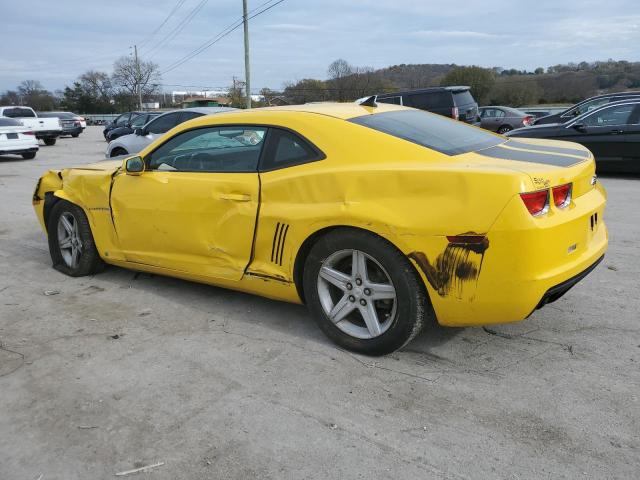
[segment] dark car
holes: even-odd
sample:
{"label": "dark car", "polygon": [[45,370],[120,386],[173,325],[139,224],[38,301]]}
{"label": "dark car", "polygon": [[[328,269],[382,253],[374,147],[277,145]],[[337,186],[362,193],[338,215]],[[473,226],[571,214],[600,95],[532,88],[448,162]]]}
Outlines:
{"label": "dark car", "polygon": [[541,138],[563,140],[580,143],[586,147],[593,153],[599,171],[605,171],[619,173],[640,173],[640,98],[625,100],[602,106],[592,111],[583,114],[566,123],[540,125],[514,130],[506,134],[509,137]]}
{"label": "dark car", "polygon": [[478,106],[470,91],[470,87],[466,86],[447,86],[445,87],[433,87],[416,90],[377,95],[376,99],[378,102],[402,105],[428,111],[435,113],[471,124],[479,125]]}
{"label": "dark car", "polygon": [[623,100],[635,98],[640,98],[640,91],[632,91],[628,92],[622,92],[605,94],[592,97],[585,100],[561,112],[543,117],[536,120],[534,124],[537,125],[557,123],[564,123],[569,121],[574,118],[591,111],[606,104]]}
{"label": "dark car", "polygon": [[134,117],[144,112],[136,111],[131,112],[127,112],[120,115],[115,119],[111,122],[106,125],[103,131],[103,134],[106,141],[109,141],[108,134],[110,131],[120,127],[128,126]]}
{"label": "dark car", "polygon": [[59,118],[62,129],[62,132],[60,136],[67,135],[74,137],[78,137],[80,133],[82,133],[83,129],[80,121],[76,115],[70,112],[37,112],[38,117],[47,118]]}
{"label": "dark car", "polygon": [[135,116],[132,115],[129,122],[125,125],[117,127],[109,131],[106,135],[107,141],[111,141],[120,137],[126,135],[130,134],[134,132],[136,128],[140,128],[157,116],[162,112],[144,112],[146,113],[141,113]]}
{"label": "dark car", "polygon": [[514,108],[499,106],[486,106],[479,109],[482,128],[496,132],[500,134],[504,134],[512,130],[532,125],[534,120],[533,116]]}

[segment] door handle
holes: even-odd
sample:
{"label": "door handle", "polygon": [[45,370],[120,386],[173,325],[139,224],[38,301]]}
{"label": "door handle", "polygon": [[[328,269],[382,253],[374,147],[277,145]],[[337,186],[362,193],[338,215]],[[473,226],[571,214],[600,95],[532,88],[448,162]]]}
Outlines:
{"label": "door handle", "polygon": [[232,193],[228,194],[221,194],[219,199],[226,200],[240,202],[247,202],[251,200],[251,196],[247,194],[235,194]]}
{"label": "door handle", "polygon": [[624,132],[623,130],[617,129],[612,129],[611,132],[613,134],[623,134]]}

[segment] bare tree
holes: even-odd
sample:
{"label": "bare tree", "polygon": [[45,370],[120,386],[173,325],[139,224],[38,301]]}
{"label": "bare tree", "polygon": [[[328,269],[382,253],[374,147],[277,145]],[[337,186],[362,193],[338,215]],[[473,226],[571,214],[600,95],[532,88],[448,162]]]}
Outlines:
{"label": "bare tree", "polygon": [[18,87],[18,92],[21,104],[30,106],[37,110],[52,110],[56,103],[56,99],[50,92],[46,90],[40,82],[36,80],[24,80]]}
{"label": "bare tree", "polygon": [[330,87],[332,90],[332,96],[339,101],[345,101],[352,96],[349,91],[349,82],[348,78],[355,72],[353,68],[345,59],[337,59],[329,65],[327,72],[330,82]]}
{"label": "bare tree", "polygon": [[137,103],[137,96],[140,94],[142,98],[154,94],[159,91],[159,83],[161,79],[159,71],[159,66],[154,62],[138,60],[137,63],[135,58],[123,56],[114,63],[114,71],[112,77],[112,83],[122,90],[118,93],[128,95],[132,98],[133,103]]}

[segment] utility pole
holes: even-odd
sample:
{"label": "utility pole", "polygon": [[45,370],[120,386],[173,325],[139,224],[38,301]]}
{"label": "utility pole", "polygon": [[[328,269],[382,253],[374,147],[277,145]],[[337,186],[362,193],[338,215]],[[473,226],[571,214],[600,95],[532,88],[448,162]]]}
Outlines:
{"label": "utility pole", "polygon": [[136,82],[139,104],[139,109],[142,110],[142,94],[140,82],[141,82],[140,66],[139,63],[137,51],[137,45],[134,45],[134,50],[136,69]]}
{"label": "utility pole", "polygon": [[243,0],[243,12],[244,34],[244,43],[245,65],[245,80],[246,102],[246,106],[249,110],[251,107],[251,99],[250,76],[249,46],[248,20],[247,9],[247,0]]}

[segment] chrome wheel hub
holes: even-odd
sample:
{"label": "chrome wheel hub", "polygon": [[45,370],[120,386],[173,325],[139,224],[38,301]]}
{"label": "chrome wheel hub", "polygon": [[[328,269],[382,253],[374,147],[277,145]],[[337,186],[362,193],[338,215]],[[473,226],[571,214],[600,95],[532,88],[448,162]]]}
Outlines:
{"label": "chrome wheel hub", "polygon": [[83,246],[78,227],[78,223],[74,216],[69,212],[63,212],[59,218],[57,228],[58,241],[61,255],[66,265],[71,268],[77,268],[82,252]]}
{"label": "chrome wheel hub", "polygon": [[341,330],[351,336],[363,339],[375,338],[386,332],[391,325],[396,314],[397,302],[395,288],[388,273],[373,257],[359,250],[341,250],[328,257],[323,263],[319,272],[317,285],[320,302],[327,317]]}

